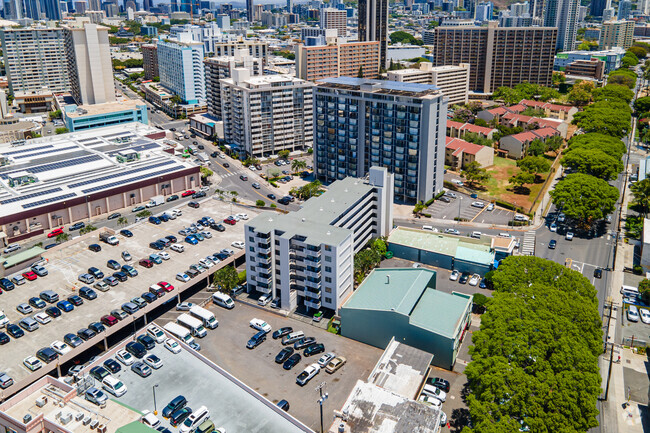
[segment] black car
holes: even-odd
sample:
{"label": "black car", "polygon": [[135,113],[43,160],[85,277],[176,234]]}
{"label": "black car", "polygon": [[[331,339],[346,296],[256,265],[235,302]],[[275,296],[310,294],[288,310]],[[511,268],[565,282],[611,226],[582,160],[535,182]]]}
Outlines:
{"label": "black car", "polygon": [[96,292],[92,289],[86,286],[83,286],[83,287],[79,289],[79,296],[88,300],[93,300],[97,298],[97,296]]}
{"label": "black car", "polygon": [[107,261],[107,266],[111,269],[115,270],[119,270],[121,267],[121,265],[115,260],[111,259]]}
{"label": "black car", "polygon": [[90,371],[89,374],[98,381],[101,382],[105,377],[110,376],[110,372],[105,368],[101,366],[95,366],[97,367],[93,367]]}
{"label": "black car", "polygon": [[59,308],[52,306],[50,307],[45,309],[45,313],[54,318],[61,316],[62,314],[61,310]]}
{"label": "black car", "polygon": [[286,370],[290,370],[301,361],[301,355],[297,353],[295,353],[292,355],[284,362],[283,367]]}
{"label": "black car", "polygon": [[165,245],[162,242],[158,241],[154,241],[156,242],[151,242],[149,245],[150,248],[157,250],[163,250],[165,249]]}
{"label": "black car", "polygon": [[324,352],[325,348],[323,344],[321,343],[316,343],[318,344],[313,344],[309,346],[304,350],[303,354],[306,358],[307,357]]}
{"label": "black car", "polygon": [[101,251],[101,246],[98,244],[90,244],[88,247],[89,250],[94,252],[98,252]]}
{"label": "black car", "polygon": [[21,337],[24,336],[24,332],[18,325],[14,324],[9,324],[7,325],[6,326],[6,330],[8,334],[12,337],[16,339]]}
{"label": "black car", "polygon": [[141,297],[148,303],[153,303],[157,298],[157,294],[153,294],[149,292],[146,292],[141,295]]}
{"label": "black car", "polygon": [[294,347],[297,350],[305,348],[315,343],[316,343],[316,339],[313,337],[305,337],[295,342]]}
{"label": "black car", "polygon": [[157,242],[161,244],[165,247],[169,247],[171,245],[172,241],[166,237],[164,238],[162,238],[156,241]]}
{"label": "black car", "polygon": [[138,275],[138,273],[136,269],[133,266],[129,265],[123,265],[120,271],[126,274],[130,277],[134,277]]}
{"label": "black car", "polygon": [[280,199],[279,198],[278,203],[285,205],[288,205],[290,203],[290,199],[284,197]]}
{"label": "black car", "polygon": [[167,406],[163,410],[161,415],[165,418],[169,418],[173,413],[182,408],[188,403],[185,397],[181,395],[179,395],[169,402]]}
{"label": "black car", "polygon": [[228,168],[230,167],[229,163],[226,162],[222,164],[224,168]]}
{"label": "black car", "polygon": [[166,200],[168,202],[174,201],[179,199],[179,196],[174,194],[174,195],[169,196]]}
{"label": "black car", "polygon": [[177,238],[175,236],[171,235],[167,236],[166,235],[166,239],[171,243],[169,244],[174,243],[178,242],[177,241]]}
{"label": "black car", "polygon": [[80,296],[76,295],[72,295],[70,296],[66,299],[76,307],[82,305],[84,302],[82,298]]}
{"label": "black car", "polygon": [[273,339],[277,339],[282,337],[294,331],[292,327],[283,327],[273,332],[272,337]]}
{"label": "black car", "polygon": [[125,229],[121,229],[119,233],[126,237],[133,237],[133,233],[129,230]]}
{"label": "black car", "polygon": [[110,215],[106,218],[109,220],[115,219],[120,217],[122,215],[119,213],[114,213]]}
{"label": "black car", "polygon": [[89,340],[97,335],[94,331],[87,328],[83,328],[76,332],[78,336],[85,341]]}
{"label": "black car", "polygon": [[118,362],[111,358],[108,358],[103,364],[103,366],[113,374],[118,372],[121,371],[121,366]]}
{"label": "black car", "polygon": [[294,354],[294,349],[291,347],[285,347],[277,354],[275,358],[275,362],[279,364],[284,363],[290,356]]}
{"label": "black car", "polygon": [[154,348],[156,344],[154,339],[148,335],[144,334],[137,337],[137,342],[141,343],[145,348],[145,349],[150,350]]}
{"label": "black car", "polygon": [[287,400],[283,399],[278,402],[277,405],[279,408],[286,412],[288,412],[290,408],[290,406]]}
{"label": "black car", "polygon": [[179,425],[192,413],[192,409],[186,406],[172,413],[169,420],[171,425],[175,427]]}
{"label": "black car", "polygon": [[42,361],[46,363],[50,363],[58,358],[58,354],[52,349],[48,347],[40,349],[36,354],[36,357]]}
{"label": "black car", "polygon": [[15,287],[14,283],[9,280],[10,279],[5,278],[1,278],[0,281],[0,287],[2,290],[9,291],[13,290]]}
{"label": "black car", "polygon": [[462,284],[466,284],[469,278],[469,275],[467,273],[463,273],[459,279],[459,283]]}
{"label": "black car", "polygon": [[190,201],[189,203],[188,201],[188,206],[192,208],[199,208],[200,206],[200,204],[199,203],[194,201]]}
{"label": "black car", "polygon": [[145,347],[142,343],[135,341],[133,341],[126,344],[125,350],[130,353],[137,358],[141,359],[142,358],[146,355],[147,351]]}
{"label": "black car", "polygon": [[268,198],[272,200],[275,200],[276,198],[277,197],[273,194],[268,194],[267,197]]}
{"label": "black car", "polygon": [[128,280],[128,276],[125,272],[120,271],[113,273],[113,275],[112,276],[121,282],[124,282]]}
{"label": "black car", "polygon": [[594,277],[597,278],[602,278],[602,269],[600,268],[596,268],[594,271]]}
{"label": "black car", "polygon": [[224,253],[219,253],[215,255],[218,259],[222,261],[227,259],[230,256]]}
{"label": "black car", "polygon": [[0,345],[2,345],[7,344],[10,340],[9,336],[5,333],[4,332],[0,332]]}
{"label": "black car", "polygon": [[198,276],[200,273],[197,271],[193,269],[189,269],[184,272],[184,273],[190,277],[190,278],[194,278]]}
{"label": "black car", "polygon": [[204,145],[200,144],[199,143],[198,147],[200,150],[204,150],[205,149]]}
{"label": "black car", "polygon": [[217,158],[219,154],[217,153],[219,152],[214,151],[216,152],[213,152],[209,155],[213,158]]}
{"label": "black car", "polygon": [[69,231],[71,231],[80,230],[80,229],[85,227],[85,223],[83,222],[77,222],[69,227]]}
{"label": "black car", "polygon": [[94,322],[90,324],[89,323],[88,328],[98,334],[99,333],[105,331],[105,327],[102,323],[98,322]]}
{"label": "black car", "polygon": [[446,380],[441,378],[428,378],[426,382],[428,384],[434,386],[447,393],[450,391],[450,385],[449,381]]}
{"label": "black car", "polygon": [[37,297],[33,297],[29,299],[29,303],[33,308],[40,309],[45,308],[47,304],[41,299]]}
{"label": "black car", "polygon": [[557,244],[557,242],[554,238],[553,240],[550,240],[548,246],[549,249],[555,249]]}
{"label": "black car", "polygon": [[218,230],[216,231],[222,232],[226,230],[224,226],[222,224],[216,223],[211,223],[210,226],[213,230]]}
{"label": "black car", "polygon": [[69,333],[64,336],[64,342],[73,348],[77,347],[82,344],[82,340],[76,335],[72,333]]}
{"label": "black car", "polygon": [[193,194],[192,195],[192,199],[194,199],[201,198],[206,196],[206,193],[204,191],[200,191]]}
{"label": "black car", "polygon": [[98,280],[104,278],[104,274],[102,271],[95,267],[91,267],[89,268],[88,269],[88,273],[90,274]]}

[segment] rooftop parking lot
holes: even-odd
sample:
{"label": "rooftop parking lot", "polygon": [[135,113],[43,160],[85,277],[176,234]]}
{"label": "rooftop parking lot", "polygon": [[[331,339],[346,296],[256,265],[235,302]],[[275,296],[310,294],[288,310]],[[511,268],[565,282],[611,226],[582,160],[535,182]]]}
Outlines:
{"label": "rooftop parking lot", "polygon": [[[23,359],[34,354],[41,348],[48,346],[56,340],[63,340],[65,333],[76,333],[128,301],[148,291],[149,286],[164,280],[176,288],[145,307],[144,313],[169,300],[174,301],[179,289],[184,290],[225,264],[232,262],[233,255],[185,284],[176,280],[176,274],[184,271],[201,259],[214,254],[225,248],[242,251],[230,246],[233,241],[243,241],[243,220],[235,225],[222,224],[227,228],[224,232],[206,229],[213,236],[193,246],[185,242],[178,231],[205,216],[209,216],[220,222],[232,213],[247,212],[249,219],[255,216],[254,210],[250,210],[208,198],[197,210],[186,206],[182,207],[182,216],[159,225],[155,225],[144,221],[129,228],[134,236],[129,238],[118,234],[119,246],[111,246],[98,240],[98,234],[91,234],[86,238],[47,251],[44,256],[49,262],[45,265],[50,275],[37,278],[0,295],[0,309],[4,310],[10,322],[16,324],[25,317],[34,315],[44,310],[38,309],[24,316],[15,308],[45,290],[53,290],[62,300],[79,293],[79,288],[92,285],[79,282],[77,277],[94,265],[107,276],[116,272],[107,266],[107,261],[112,258],[122,265],[127,263],[121,256],[122,251],[128,251],[133,258],[128,263],[137,270],[138,276],[119,283],[105,292],[95,289],[98,298],[91,300],[85,299],[83,304],[45,324],[33,332],[27,332],[18,340],[13,338],[1,348],[3,355],[0,359],[0,371],[6,371],[16,382],[25,377],[30,373],[22,364]],[[169,259],[148,269],[137,263],[156,251],[149,247],[149,243],[169,235],[174,235],[185,248],[183,254],[166,249]],[[64,356],[61,363],[70,359],[90,344],[96,344],[102,342],[102,335],[98,335]],[[106,334],[111,333],[131,322],[131,317],[106,330]],[[99,253],[88,250],[88,244],[97,243],[103,248]]]}
{"label": "rooftop parking lot", "polygon": [[[219,327],[209,331],[205,338],[197,340],[202,348],[200,353],[214,362],[274,403],[286,398],[290,405],[289,412],[312,429],[319,431],[320,421],[318,399],[320,394],[315,388],[325,381],[323,392],[328,392],[328,398],[325,402],[323,408],[326,427],[330,423],[332,411],[340,410],[357,380],[367,378],[383,351],[356,341],[344,338],[313,326],[238,302],[233,310],[227,310],[217,306],[208,306],[219,321]],[[303,350],[298,350],[302,357],[301,361],[290,370],[284,370],[282,365],[274,362],[275,357],[283,347],[280,340],[274,340],[271,336],[273,331],[286,326],[292,327],[295,331],[302,330],[306,336],[312,336],[325,345],[325,353],[332,352],[347,359],[346,364],[333,375],[321,370],[312,380],[302,387],[296,384],[296,377],[309,365],[318,361],[322,354],[306,357],[302,356]],[[257,332],[248,325],[252,318],[258,318],[267,322],[274,329],[267,335],[267,340],[252,350],[246,348],[247,341]],[[175,320],[180,312],[170,311],[157,321],[162,324]]]}

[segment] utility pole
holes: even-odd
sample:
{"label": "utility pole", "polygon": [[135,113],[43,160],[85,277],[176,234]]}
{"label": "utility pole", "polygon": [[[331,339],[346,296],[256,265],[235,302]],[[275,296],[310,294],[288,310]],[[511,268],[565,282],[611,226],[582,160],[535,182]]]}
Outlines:
{"label": "utility pole", "polygon": [[326,385],[326,382],[323,382],[315,388],[320,393],[320,397],[318,401],[320,409],[320,432],[323,433],[324,429],[323,422],[323,405],[324,401],[328,399],[328,393],[323,394],[323,389]]}

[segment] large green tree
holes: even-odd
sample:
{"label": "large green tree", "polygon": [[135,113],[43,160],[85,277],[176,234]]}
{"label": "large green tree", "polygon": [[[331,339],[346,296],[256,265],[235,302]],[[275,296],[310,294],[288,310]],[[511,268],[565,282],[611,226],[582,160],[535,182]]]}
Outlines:
{"label": "large green tree", "polygon": [[569,150],[573,150],[577,148],[594,149],[598,149],[619,159],[625,154],[627,150],[624,144],[620,139],[606,135],[597,133],[588,133],[586,134],[575,135],[568,141]]}
{"label": "large green tree", "polygon": [[606,86],[593,90],[592,94],[595,102],[604,101],[610,101],[619,102],[630,103],[634,97],[634,92],[626,86],[617,84],[609,84]]}
{"label": "large green tree", "polygon": [[469,395],[467,399],[473,426],[462,431],[471,433],[566,432],[584,432],[598,425],[597,399],[601,391],[601,379],[597,359],[602,350],[602,332],[595,289],[583,275],[554,262],[531,256],[511,256],[502,261],[492,278],[495,291],[481,320],[481,328],[472,335],[471,361],[465,370],[468,380]]}
{"label": "large green tree", "polygon": [[535,174],[547,172],[550,168],[550,162],[546,158],[537,156],[527,156],[517,162],[517,166],[524,171],[530,173]]}
{"label": "large green tree", "polygon": [[634,108],[636,112],[642,113],[650,111],[650,96],[645,96],[647,97],[642,97],[635,100],[634,103]]}
{"label": "large green tree", "polygon": [[561,160],[561,164],[566,167],[570,168],[580,173],[591,175],[601,179],[610,180],[615,179],[623,169],[623,163],[621,159],[597,149],[574,148],[567,151]]}
{"label": "large green tree", "polygon": [[224,293],[229,294],[237,286],[238,282],[238,276],[237,272],[233,266],[229,265],[222,268],[213,273],[213,285],[220,291]]}
{"label": "large green tree", "polygon": [[647,178],[635,183],[629,188],[633,194],[634,198],[634,203],[641,208],[641,212],[644,217],[647,216],[650,210],[650,178]]}
{"label": "large green tree", "polygon": [[575,219],[585,228],[614,211],[616,202],[619,196],[619,192],[617,188],[608,184],[605,180],[597,178],[587,174],[575,173],[567,176],[556,184],[555,188],[550,192],[553,202],[557,208],[561,208],[566,215]]}
{"label": "large green tree", "polygon": [[573,123],[577,125],[586,132],[595,132],[622,138],[628,131],[630,127],[631,115],[629,107],[624,103],[615,103],[608,101],[600,101],[585,107],[583,111],[579,112],[574,115]]}
{"label": "large green tree", "polygon": [[472,185],[476,184],[480,184],[486,182],[490,177],[489,173],[487,173],[486,169],[482,168],[479,162],[475,161],[470,162],[472,163],[467,164],[463,170],[462,169],[462,174],[468,182]]}

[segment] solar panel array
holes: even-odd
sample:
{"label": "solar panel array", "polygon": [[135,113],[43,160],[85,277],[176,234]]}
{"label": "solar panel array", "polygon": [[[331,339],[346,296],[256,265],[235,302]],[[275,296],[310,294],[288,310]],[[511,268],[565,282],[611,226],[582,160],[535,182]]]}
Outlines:
{"label": "solar panel array", "polygon": [[76,183],[68,184],[68,188],[73,188],[90,184],[114,178],[118,176],[123,176],[141,172],[141,171],[176,163],[173,161],[168,160],[158,164],[148,165],[144,167],[113,174]]}
{"label": "solar panel array", "polygon": [[[29,168],[29,173],[39,173],[48,171],[72,166],[100,160],[103,159],[97,155],[91,155],[84,157],[78,158],[65,160],[63,161],[46,164],[41,165]],[[0,175],[1,178],[6,179],[11,174],[16,172],[15,170],[14,172],[6,173]]]}
{"label": "solar panel array", "polygon": [[42,191],[28,194],[22,194],[18,197],[14,197],[9,199],[3,200],[0,201],[0,204],[8,204],[16,202],[43,195],[61,191],[61,188],[57,187],[52,189]]}
{"label": "solar panel array", "polygon": [[21,153],[30,152],[43,149],[50,148],[54,147],[54,146],[50,144],[51,145],[47,145],[39,147],[35,147],[27,149],[16,150],[16,151],[3,152],[2,155],[12,155]]}
{"label": "solar panel array", "polygon": [[156,172],[144,174],[144,175],[137,176],[122,180],[83,190],[83,193],[87,194],[88,193],[121,185],[134,182],[140,180],[157,176],[166,174],[170,172],[179,168],[184,168],[181,166],[176,166],[168,168],[164,170],[160,170]]}
{"label": "solar panel array", "polygon": [[21,205],[25,209],[26,209],[39,206],[45,204],[58,201],[76,196],[76,194],[74,193],[68,193],[70,194],[65,194],[60,196],[49,198],[34,202]]}
{"label": "solar panel array", "polygon": [[[28,158],[30,157],[43,155],[72,149],[76,149],[79,147],[77,146],[68,146],[70,147],[59,148],[45,151],[41,151],[34,153],[27,154],[23,155],[15,156],[14,159]],[[36,149],[31,149],[34,150]]]}

